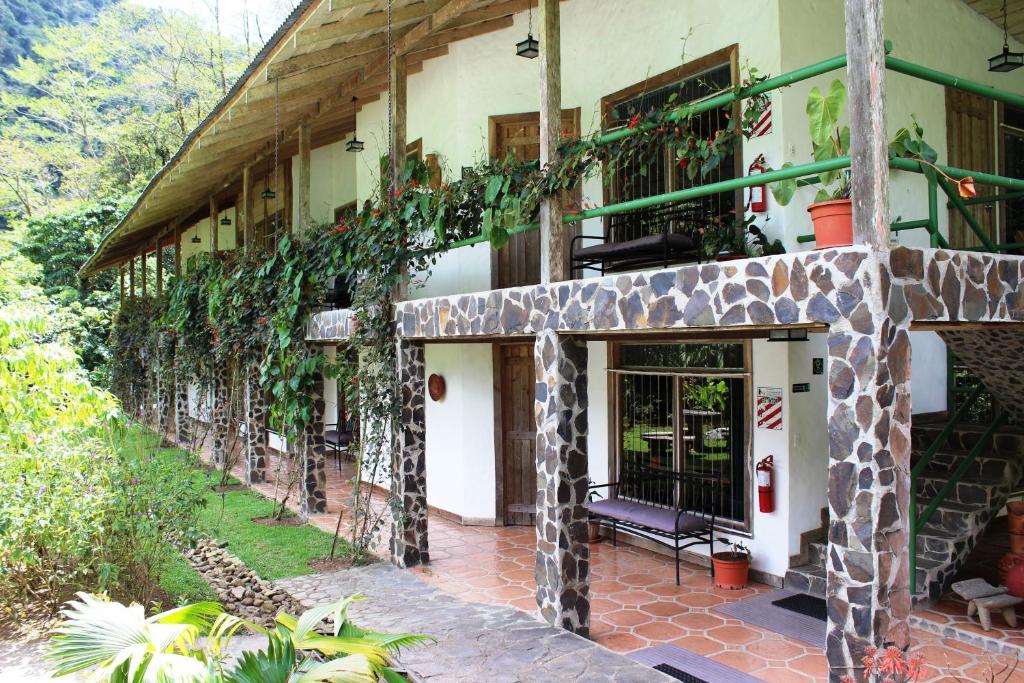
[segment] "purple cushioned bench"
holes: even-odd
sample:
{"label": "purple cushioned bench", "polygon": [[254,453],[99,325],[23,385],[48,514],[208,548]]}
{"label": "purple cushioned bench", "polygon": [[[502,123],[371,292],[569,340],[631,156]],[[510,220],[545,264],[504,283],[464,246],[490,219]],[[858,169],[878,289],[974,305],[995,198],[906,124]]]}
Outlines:
{"label": "purple cushioned bench", "polygon": [[[718,477],[694,473],[682,473],[633,463],[623,466],[619,473],[619,481],[606,484],[589,486],[591,491],[608,487],[611,496],[605,499],[588,501],[585,506],[592,521],[611,524],[613,545],[617,545],[617,531],[619,527],[639,531],[651,540],[674,549],[676,562],[676,584],[680,584],[679,550],[695,545],[707,544],[712,554],[716,503],[718,492]],[[676,503],[673,508],[635,500],[637,493],[653,482],[660,482],[662,491],[671,491]],[[634,500],[619,496],[624,493]]]}

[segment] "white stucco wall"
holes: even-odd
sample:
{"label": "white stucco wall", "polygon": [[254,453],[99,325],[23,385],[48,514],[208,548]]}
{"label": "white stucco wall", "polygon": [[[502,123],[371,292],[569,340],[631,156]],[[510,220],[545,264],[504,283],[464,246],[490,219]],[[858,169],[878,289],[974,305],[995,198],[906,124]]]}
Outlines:
{"label": "white stucco wall", "polygon": [[428,505],[459,515],[466,524],[494,524],[496,501],[494,432],[494,402],[492,348],[490,344],[426,345],[426,375],[439,374],[446,380],[446,394],[439,402],[426,397],[425,415],[426,425],[426,477]]}

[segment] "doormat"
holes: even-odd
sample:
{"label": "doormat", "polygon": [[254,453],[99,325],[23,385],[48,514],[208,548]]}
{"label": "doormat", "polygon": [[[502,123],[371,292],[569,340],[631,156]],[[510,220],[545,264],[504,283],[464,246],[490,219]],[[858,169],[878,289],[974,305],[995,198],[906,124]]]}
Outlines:
{"label": "doormat", "polygon": [[774,606],[814,618],[823,621],[827,621],[827,612],[826,601],[821,598],[801,593],[772,601]]}
{"label": "doormat", "polygon": [[776,606],[774,602],[797,594],[793,591],[777,590],[712,608],[716,612],[760,627],[772,632],[795,639],[816,647],[825,648],[826,623],[816,618]]}
{"label": "doormat", "polygon": [[629,657],[638,662],[686,683],[758,683],[758,679],[711,659],[672,645],[661,645],[629,653]]}

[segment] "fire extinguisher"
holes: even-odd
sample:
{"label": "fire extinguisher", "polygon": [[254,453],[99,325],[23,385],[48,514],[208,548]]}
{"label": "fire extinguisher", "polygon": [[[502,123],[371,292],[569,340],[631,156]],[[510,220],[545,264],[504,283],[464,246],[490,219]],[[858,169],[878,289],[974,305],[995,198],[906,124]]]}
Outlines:
{"label": "fire extinguisher", "polygon": [[[763,183],[759,185],[754,185],[749,188],[749,199],[750,211],[755,212],[762,213],[767,211],[767,206],[766,187]],[[766,172],[765,159],[764,154],[759,154],[754,160],[748,168],[748,175],[751,176]]]}
{"label": "fire extinguisher", "polygon": [[759,510],[763,513],[772,513],[775,509],[774,503],[773,482],[773,455],[769,455],[757,463],[756,468],[756,476],[758,488]]}

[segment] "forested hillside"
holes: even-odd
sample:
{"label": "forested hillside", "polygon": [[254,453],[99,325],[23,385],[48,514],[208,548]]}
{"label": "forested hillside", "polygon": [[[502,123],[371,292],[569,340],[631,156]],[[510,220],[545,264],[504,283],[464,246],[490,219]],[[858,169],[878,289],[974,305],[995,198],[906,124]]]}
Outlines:
{"label": "forested hillside", "polygon": [[33,43],[42,37],[42,28],[77,23],[95,16],[100,9],[111,4],[115,0],[0,0],[0,67],[4,68],[16,65],[18,58],[28,54]]}
{"label": "forested hillside", "polygon": [[17,270],[34,295],[24,302],[46,302],[48,310],[59,312],[59,335],[77,351],[95,381],[105,382],[109,323],[117,302],[116,279],[109,273],[81,283],[76,273],[107,232],[114,227],[150,179],[229,88],[246,63],[244,49],[218,34],[206,30],[195,17],[108,0],[0,0],[0,19],[5,33],[0,85],[0,227],[14,228],[12,239],[4,241],[16,254],[0,249],[0,264],[24,260],[36,267]]}

